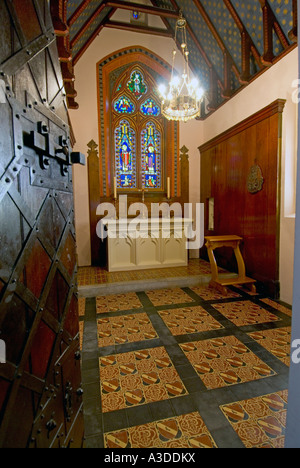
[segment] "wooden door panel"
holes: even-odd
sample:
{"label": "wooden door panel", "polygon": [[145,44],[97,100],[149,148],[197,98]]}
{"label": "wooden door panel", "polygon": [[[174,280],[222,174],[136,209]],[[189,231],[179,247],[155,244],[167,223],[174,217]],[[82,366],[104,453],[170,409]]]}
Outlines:
{"label": "wooden door panel", "polygon": [[[82,409],[80,354],[76,274],[76,240],[75,235],[72,184],[72,154],[68,113],[64,99],[59,64],[53,36],[49,32],[50,25],[49,2],[45,0],[6,0],[0,4],[0,18],[11,20],[2,23],[3,31],[0,41],[0,62],[3,72],[0,76],[1,95],[0,116],[0,334],[6,345],[6,363],[0,365],[0,447],[19,448],[81,447],[84,435]],[[30,58],[32,43],[42,45]],[[21,49],[18,56],[11,53],[16,47]],[[28,12],[32,13],[28,22]]]}
{"label": "wooden door panel", "polygon": [[[12,52],[12,35],[13,33],[11,29],[6,27],[7,28],[3,28],[2,34],[0,36],[0,63],[2,63],[11,56]],[[10,23],[10,18],[8,10],[4,2],[2,2],[4,1],[0,2],[0,24],[3,25],[9,25]]]}
{"label": "wooden door panel", "polygon": [[63,447],[64,421],[64,414],[61,410],[61,402],[56,387],[50,385],[48,390],[44,392],[43,399],[39,403],[38,411],[33,426],[29,443],[29,448],[42,448]]}
{"label": "wooden door panel", "polygon": [[17,366],[21,361],[23,352],[25,348],[28,337],[28,331],[32,325],[34,320],[34,311],[16,294],[11,294],[9,293],[5,295],[7,301],[5,306],[1,303],[0,313],[3,318],[1,325],[1,339],[5,341],[6,345],[6,359]]}
{"label": "wooden door panel", "polygon": [[7,447],[22,448],[26,447],[31,436],[32,424],[32,416],[36,409],[33,403],[37,397],[33,392],[21,386],[18,389],[18,398],[14,398],[14,403],[11,409],[12,413],[18,416],[14,418],[10,418],[5,435],[4,433],[3,447]]}
{"label": "wooden door panel", "polygon": [[[19,22],[22,32],[27,40],[29,42],[33,40],[41,34],[41,28],[39,20],[35,10],[33,2],[30,0],[13,0],[12,2],[16,16]],[[30,21],[27,19],[30,18]]]}

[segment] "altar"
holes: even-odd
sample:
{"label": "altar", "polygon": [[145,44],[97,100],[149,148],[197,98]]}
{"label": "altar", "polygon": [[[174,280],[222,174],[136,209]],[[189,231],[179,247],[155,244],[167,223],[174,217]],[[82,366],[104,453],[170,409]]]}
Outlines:
{"label": "altar", "polygon": [[108,268],[109,272],[140,270],[158,268],[176,267],[188,265],[188,253],[187,242],[192,234],[193,220],[185,218],[167,218],[145,219],[138,218],[134,219],[106,219],[102,221],[102,227],[105,229],[107,238],[107,248]]}

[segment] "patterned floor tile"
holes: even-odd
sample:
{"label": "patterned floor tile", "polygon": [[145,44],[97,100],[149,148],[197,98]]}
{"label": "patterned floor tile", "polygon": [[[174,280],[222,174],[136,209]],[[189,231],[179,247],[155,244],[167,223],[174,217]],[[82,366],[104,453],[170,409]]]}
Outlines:
{"label": "patterned floor tile", "polygon": [[187,391],[178,374],[165,348],[163,347],[154,348],[103,357],[99,358],[102,409],[103,413],[154,402],[165,400],[187,394]]}
{"label": "patterned floor tile", "polygon": [[112,312],[121,311],[127,311],[135,309],[139,309],[143,307],[136,293],[126,293],[122,294],[116,294],[104,296],[100,296],[96,298],[96,302],[97,314]]}
{"label": "patterned floor tile", "polygon": [[190,303],[194,302],[194,300],[180,288],[176,288],[172,289],[164,289],[158,290],[146,291],[147,296],[155,307],[162,306],[179,304]]}
{"label": "patterned floor tile", "polygon": [[290,317],[292,317],[292,310],[272,300],[268,298],[263,298],[265,299],[261,299],[261,301],[268,305],[272,306],[272,307],[281,312],[289,316]]}
{"label": "patterned floor tile", "polygon": [[200,306],[195,307],[175,309],[164,311],[159,312],[159,314],[166,325],[174,336],[183,335],[191,333],[203,332],[208,331],[214,330],[218,330],[224,327],[218,322],[204,309]]}
{"label": "patterned floor tile", "polygon": [[252,333],[247,334],[272,354],[282,361],[285,365],[290,366],[291,332],[291,326],[283,328],[265,331],[259,331]]}
{"label": "patterned floor tile", "polygon": [[84,316],[85,314],[86,298],[78,298],[78,312],[80,317]]}
{"label": "patterned floor tile", "polygon": [[286,418],[288,395],[288,391],[283,391],[241,401],[232,404],[219,406],[220,408],[247,449],[248,448],[284,448],[284,438],[286,422]]}
{"label": "patterned floor tile", "polygon": [[[274,370],[262,360],[268,354],[264,348],[288,366],[290,349],[290,317],[287,311],[281,310],[286,315],[276,312],[283,306],[271,300],[258,301],[238,290],[233,296],[220,297],[220,292],[207,288],[193,288],[193,293],[184,288],[148,291],[149,302],[144,293],[118,294],[97,298],[97,310],[89,300],[86,314],[83,300],[79,306],[80,322],[80,347],[101,357],[96,359],[92,375],[90,361],[82,360],[84,375],[92,376],[95,386],[91,391],[94,397],[87,400],[88,413],[99,416],[98,428],[93,425],[90,429],[97,437],[97,442],[91,436],[89,442],[93,446],[100,440],[101,445],[113,449],[119,447],[145,448],[149,447],[174,448],[216,447],[215,440],[218,445],[243,445],[249,447],[283,447],[287,395],[276,391],[287,387],[288,368],[273,358]],[[86,338],[98,332],[98,341],[83,340],[84,320],[88,323]],[[255,398],[263,384],[267,384],[269,395],[259,398]],[[191,413],[199,402],[206,427],[198,413]],[[229,394],[242,391],[241,396],[229,400]],[[261,360],[252,350],[260,348]],[[189,333],[211,332],[206,335],[189,335]],[[143,305],[150,305],[150,299],[154,307],[143,309]],[[242,402],[232,403],[238,398],[245,398]],[[136,272],[125,272],[126,278]],[[275,368],[279,377],[267,379],[276,375]]]}
{"label": "patterned floor tile", "polygon": [[256,296],[260,294],[256,291],[251,291],[250,287],[247,287],[247,285],[234,285],[234,287],[244,292],[245,293],[249,294],[247,295]]}
{"label": "patterned floor tile", "polygon": [[135,314],[106,318],[99,318],[97,321],[98,345],[99,347],[143,341],[157,338],[157,334],[151,323],[151,322],[146,313]]}
{"label": "patterned floor tile", "polygon": [[84,327],[84,323],[83,321],[79,321],[79,334],[80,350],[84,349],[83,348],[83,337]]}
{"label": "patterned floor tile", "polygon": [[229,320],[237,326],[242,326],[260,324],[278,321],[282,320],[275,315],[256,304],[250,301],[236,301],[238,302],[226,303],[214,304],[213,307],[217,310]]}
{"label": "patterned floor tile", "polygon": [[228,294],[224,295],[219,291],[215,288],[211,287],[204,287],[199,286],[197,287],[191,287],[191,290],[194,292],[204,300],[209,301],[222,299],[235,298],[241,297],[239,294],[229,289],[228,290]]}
{"label": "patterned floor tile", "polygon": [[207,389],[212,389],[219,388],[246,382],[253,381],[275,375],[274,371],[257,357],[253,352],[234,336],[218,338],[207,340],[181,344],[181,348],[203,382]]}
{"label": "patterned floor tile", "polygon": [[160,448],[164,449],[171,448],[218,448],[199,414],[197,413],[190,413],[181,416],[162,420],[110,433],[104,434],[105,447],[110,449],[119,448]]}

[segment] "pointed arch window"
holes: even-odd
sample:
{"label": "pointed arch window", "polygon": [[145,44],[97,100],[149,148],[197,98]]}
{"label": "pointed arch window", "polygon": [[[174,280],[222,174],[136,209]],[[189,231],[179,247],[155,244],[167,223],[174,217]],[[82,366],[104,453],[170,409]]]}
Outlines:
{"label": "pointed arch window", "polygon": [[130,123],[126,120],[121,120],[119,125],[115,130],[115,163],[117,182],[117,187],[121,188],[132,189],[137,188],[136,157],[136,142],[135,131],[131,128]]}
{"label": "pointed arch window", "polygon": [[111,134],[114,151],[114,171],[117,181],[117,190],[136,191],[144,188],[150,191],[163,191],[165,184],[164,180],[166,151],[165,146],[166,122],[161,113],[158,97],[155,90],[158,85],[146,68],[136,64],[131,65],[124,69],[115,82],[112,95],[111,115],[112,119]]}
{"label": "pointed arch window", "polygon": [[155,189],[161,188],[161,132],[157,128],[155,124],[151,120],[141,132],[141,143],[142,179],[143,187],[150,189],[157,188]]}

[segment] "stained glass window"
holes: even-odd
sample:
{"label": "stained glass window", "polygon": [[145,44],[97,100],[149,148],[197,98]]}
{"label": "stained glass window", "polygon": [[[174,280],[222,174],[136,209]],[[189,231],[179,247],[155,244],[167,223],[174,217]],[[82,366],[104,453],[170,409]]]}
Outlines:
{"label": "stained glass window", "polygon": [[161,137],[160,133],[153,122],[149,122],[146,126],[146,128],[142,130],[141,135],[142,159],[142,176],[143,186],[148,189],[149,188],[161,188]]}
{"label": "stained glass window", "polygon": [[164,190],[164,160],[165,156],[164,143],[165,120],[162,116],[155,91],[156,84],[154,79],[147,70],[137,67],[129,66],[119,74],[114,85],[111,121],[111,132],[115,154],[114,161],[114,167],[117,180],[117,188],[125,190],[139,190],[143,188],[150,190]]}
{"label": "stained glass window", "polygon": [[144,81],[143,75],[138,71],[135,70],[131,75],[130,79],[127,85],[128,88],[131,93],[138,99],[140,99],[147,91],[147,87]]}
{"label": "stained glass window", "polygon": [[135,107],[131,100],[125,96],[123,96],[116,100],[114,104],[114,108],[116,111],[117,112],[121,114],[130,114],[134,112],[135,111]]}
{"label": "stained glass window", "polygon": [[119,188],[136,188],[136,150],[135,152],[136,140],[135,133],[128,122],[124,119],[115,130],[115,151],[116,159],[115,164],[116,168],[117,186]]}
{"label": "stained glass window", "polygon": [[148,99],[141,105],[141,112],[146,116],[156,116],[160,115],[160,108],[155,102],[152,98]]}

